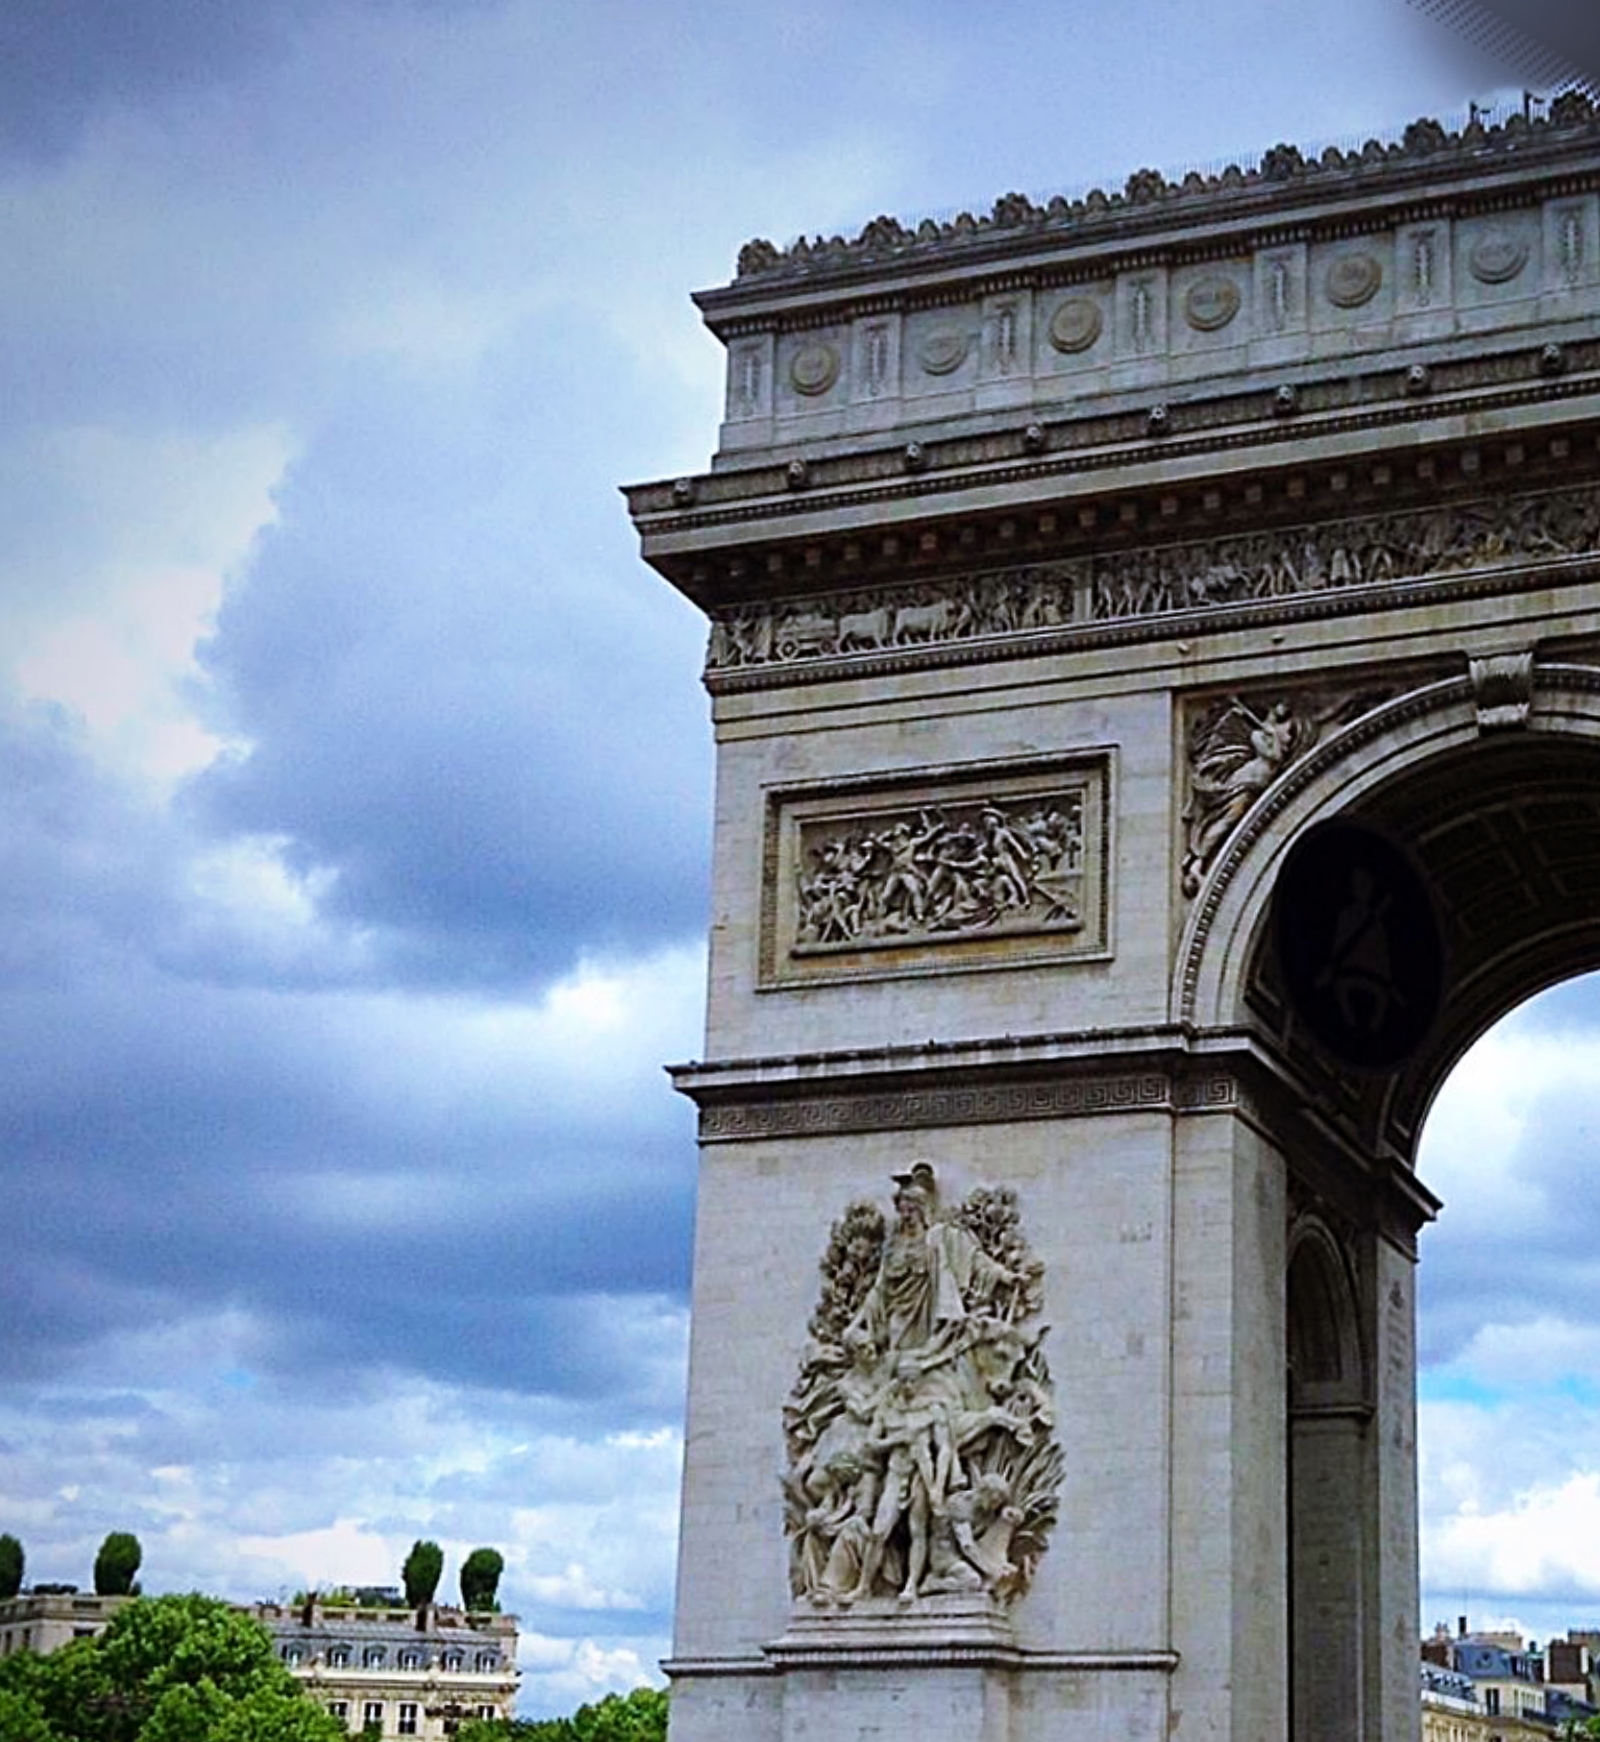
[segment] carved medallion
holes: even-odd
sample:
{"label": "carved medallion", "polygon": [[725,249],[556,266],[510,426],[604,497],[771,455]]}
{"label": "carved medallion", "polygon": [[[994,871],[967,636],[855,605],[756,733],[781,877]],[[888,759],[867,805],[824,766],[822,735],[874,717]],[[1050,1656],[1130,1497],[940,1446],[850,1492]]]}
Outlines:
{"label": "carved medallion", "polygon": [[1218,330],[1229,324],[1238,312],[1241,300],[1238,286],[1229,278],[1221,274],[1199,279],[1190,286],[1184,301],[1185,316],[1192,328],[1206,332]]}
{"label": "carved medallion", "polygon": [[1075,354],[1089,349],[1100,335],[1103,325],[1102,311],[1094,300],[1084,297],[1070,297],[1059,305],[1052,316],[1048,328],[1049,342],[1056,351],[1063,354]]}
{"label": "carved medallion", "polygon": [[918,361],[927,374],[941,376],[952,373],[965,361],[970,349],[970,336],[965,332],[955,327],[944,327],[936,330],[925,338],[918,350]]}
{"label": "carved medallion", "polygon": [[1370,253],[1361,252],[1342,255],[1329,266],[1324,282],[1325,295],[1337,307],[1349,309],[1364,305],[1375,296],[1382,283],[1382,268],[1377,258]]}
{"label": "carved medallion", "polygon": [[841,363],[839,349],[824,341],[811,341],[797,350],[790,362],[789,377],[796,392],[808,397],[815,397],[826,393],[838,379]]}
{"label": "carved medallion", "polygon": [[1529,243],[1506,230],[1497,228],[1488,231],[1476,241],[1469,252],[1468,265],[1474,277],[1487,284],[1499,284],[1509,282],[1521,272],[1529,256]]}
{"label": "carved medallion", "polygon": [[788,1467],[783,1479],[792,1594],[820,1610],[892,1604],[913,1612],[928,1599],[964,1593],[1003,1607],[1028,1587],[1056,1519],[1064,1459],[1056,1441],[1053,1385],[1043,1350],[1043,1272],[1022,1231],[1018,1202],[1010,1188],[977,1187],[958,1203],[944,1203],[933,1164],[920,1159],[896,1175],[891,1217],[870,1201],[852,1204],[832,1226],[805,1356],[783,1416]]}

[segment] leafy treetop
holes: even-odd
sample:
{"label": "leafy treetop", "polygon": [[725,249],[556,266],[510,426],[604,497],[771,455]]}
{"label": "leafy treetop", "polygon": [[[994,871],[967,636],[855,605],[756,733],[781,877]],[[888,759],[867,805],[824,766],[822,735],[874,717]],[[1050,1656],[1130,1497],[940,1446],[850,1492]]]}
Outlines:
{"label": "leafy treetop", "polygon": [[497,1607],[496,1596],[499,1580],[504,1567],[503,1556],[493,1548],[481,1547],[473,1550],[462,1563],[460,1574],[461,1593],[464,1606],[470,1611],[492,1610]]}
{"label": "leafy treetop", "polygon": [[418,1540],[414,1544],[403,1565],[402,1574],[407,1604],[415,1609],[432,1602],[442,1575],[443,1565],[443,1553],[438,1543],[430,1540]]}
{"label": "leafy treetop", "polygon": [[593,1704],[584,1705],[569,1717],[531,1721],[471,1721],[461,1727],[457,1742],[666,1742],[669,1697],[665,1691],[643,1686],[626,1695],[612,1694]]}
{"label": "leafy treetop", "polygon": [[97,1555],[94,1567],[94,1586],[97,1595],[127,1595],[136,1592],[135,1578],[142,1561],[142,1549],[137,1536],[126,1532],[112,1532],[106,1536]]}
{"label": "leafy treetop", "polygon": [[99,1637],[77,1640],[46,1657],[23,1651],[0,1661],[0,1735],[7,1742],[342,1742],[345,1727],[306,1695],[275,1656],[270,1636],[257,1622],[216,1599],[191,1595],[140,1599],[122,1608]]}
{"label": "leafy treetop", "polygon": [[13,1535],[7,1533],[0,1536],[0,1600],[7,1600],[17,1595],[22,1585],[25,1566],[25,1558],[22,1543]]}

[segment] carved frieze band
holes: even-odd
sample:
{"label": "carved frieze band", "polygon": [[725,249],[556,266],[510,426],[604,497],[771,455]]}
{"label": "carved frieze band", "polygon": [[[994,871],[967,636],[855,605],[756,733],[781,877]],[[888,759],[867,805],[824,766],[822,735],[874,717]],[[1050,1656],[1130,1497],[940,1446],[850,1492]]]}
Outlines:
{"label": "carved frieze band", "polygon": [[915,649],[935,643],[1004,637],[1063,626],[1073,621],[1090,572],[1086,561],[1081,560],[961,574],[914,586],[882,587],[805,601],[741,607],[712,618],[707,668],[712,673],[752,667],[782,666],[856,654]]}
{"label": "carved frieze band", "polygon": [[1100,620],[1460,573],[1507,563],[1591,554],[1600,548],[1600,489],[1590,486],[1549,493],[1484,500],[1243,535],[1202,544],[1178,545],[1095,559],[1090,614]]}
{"label": "carved frieze band", "polygon": [[1075,1077],[1050,1082],[954,1088],[906,1089],[844,1093],[798,1099],[718,1103],[701,1109],[700,1138],[705,1143],[777,1139],[1097,1116],[1144,1111],[1167,1111],[1191,1114],[1248,1110],[1239,1082],[1227,1072],[1172,1078],[1165,1070]]}
{"label": "carved frieze band", "polygon": [[768,986],[969,966],[1010,966],[1019,960],[1104,954],[1107,944],[1108,756],[1101,754],[1045,766],[1015,765],[962,775],[917,774],[862,787],[858,782],[769,796],[761,933],[761,984]]}
{"label": "carved frieze band", "polygon": [[822,662],[914,661],[934,648],[1028,642],[1120,622],[1247,605],[1255,607],[1367,586],[1401,587],[1522,564],[1600,553],[1600,486],[1586,485],[1553,492],[1497,497],[1425,509],[1361,516],[1216,539],[944,577],[910,586],[884,587],[734,607],[712,617],[707,678],[760,672],[771,682],[806,673]]}

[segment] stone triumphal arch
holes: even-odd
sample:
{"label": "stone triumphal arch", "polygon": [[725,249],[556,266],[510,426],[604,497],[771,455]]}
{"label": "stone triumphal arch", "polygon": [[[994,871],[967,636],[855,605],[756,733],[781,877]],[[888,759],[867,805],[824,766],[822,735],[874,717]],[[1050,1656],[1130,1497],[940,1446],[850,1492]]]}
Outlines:
{"label": "stone triumphal arch", "polygon": [[1466,1045],[1512,1003],[1600,959],[1600,123],[1573,97],[1541,121],[1454,133],[1420,122],[1398,143],[1312,158],[1280,146],[1256,168],[1038,206],[1012,195],[987,216],[744,251],[735,282],[698,300],[728,354],[727,419],[709,472],[629,491],[648,562],[705,610],[719,763],[706,1058],[675,1073],[699,1107],[702,1150],[673,1709],[674,1742],[834,1740],[1398,1742],[1417,1733],[1413,1278],[1417,1233],[1438,1207],[1411,1165],[1429,1096]]}

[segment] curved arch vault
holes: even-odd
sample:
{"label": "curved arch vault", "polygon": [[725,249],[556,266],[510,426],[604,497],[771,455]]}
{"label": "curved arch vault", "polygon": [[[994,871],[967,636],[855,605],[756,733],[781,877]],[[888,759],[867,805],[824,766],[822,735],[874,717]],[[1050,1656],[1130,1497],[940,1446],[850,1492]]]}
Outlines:
{"label": "curved arch vault", "polygon": [[1422,1118],[1449,1067],[1498,1015],[1551,982],[1600,965],[1600,119],[1574,98],[1536,124],[1456,135],[1420,122],[1396,148],[1309,161],[1284,148],[1253,170],[1172,187],[1145,175],[1114,201],[999,204],[990,218],[911,230],[881,219],[854,241],[745,250],[736,282],[697,299],[728,352],[728,414],[710,471],[628,491],[648,561],[706,611],[719,770],[706,1057],[674,1074],[699,1107],[702,1155],[672,1718],[674,1742],[798,1742],[817,1735],[995,1742],[1410,1742],[1418,1729],[1414,1277],[1417,1230],[1440,1208],[1413,1167]]}

